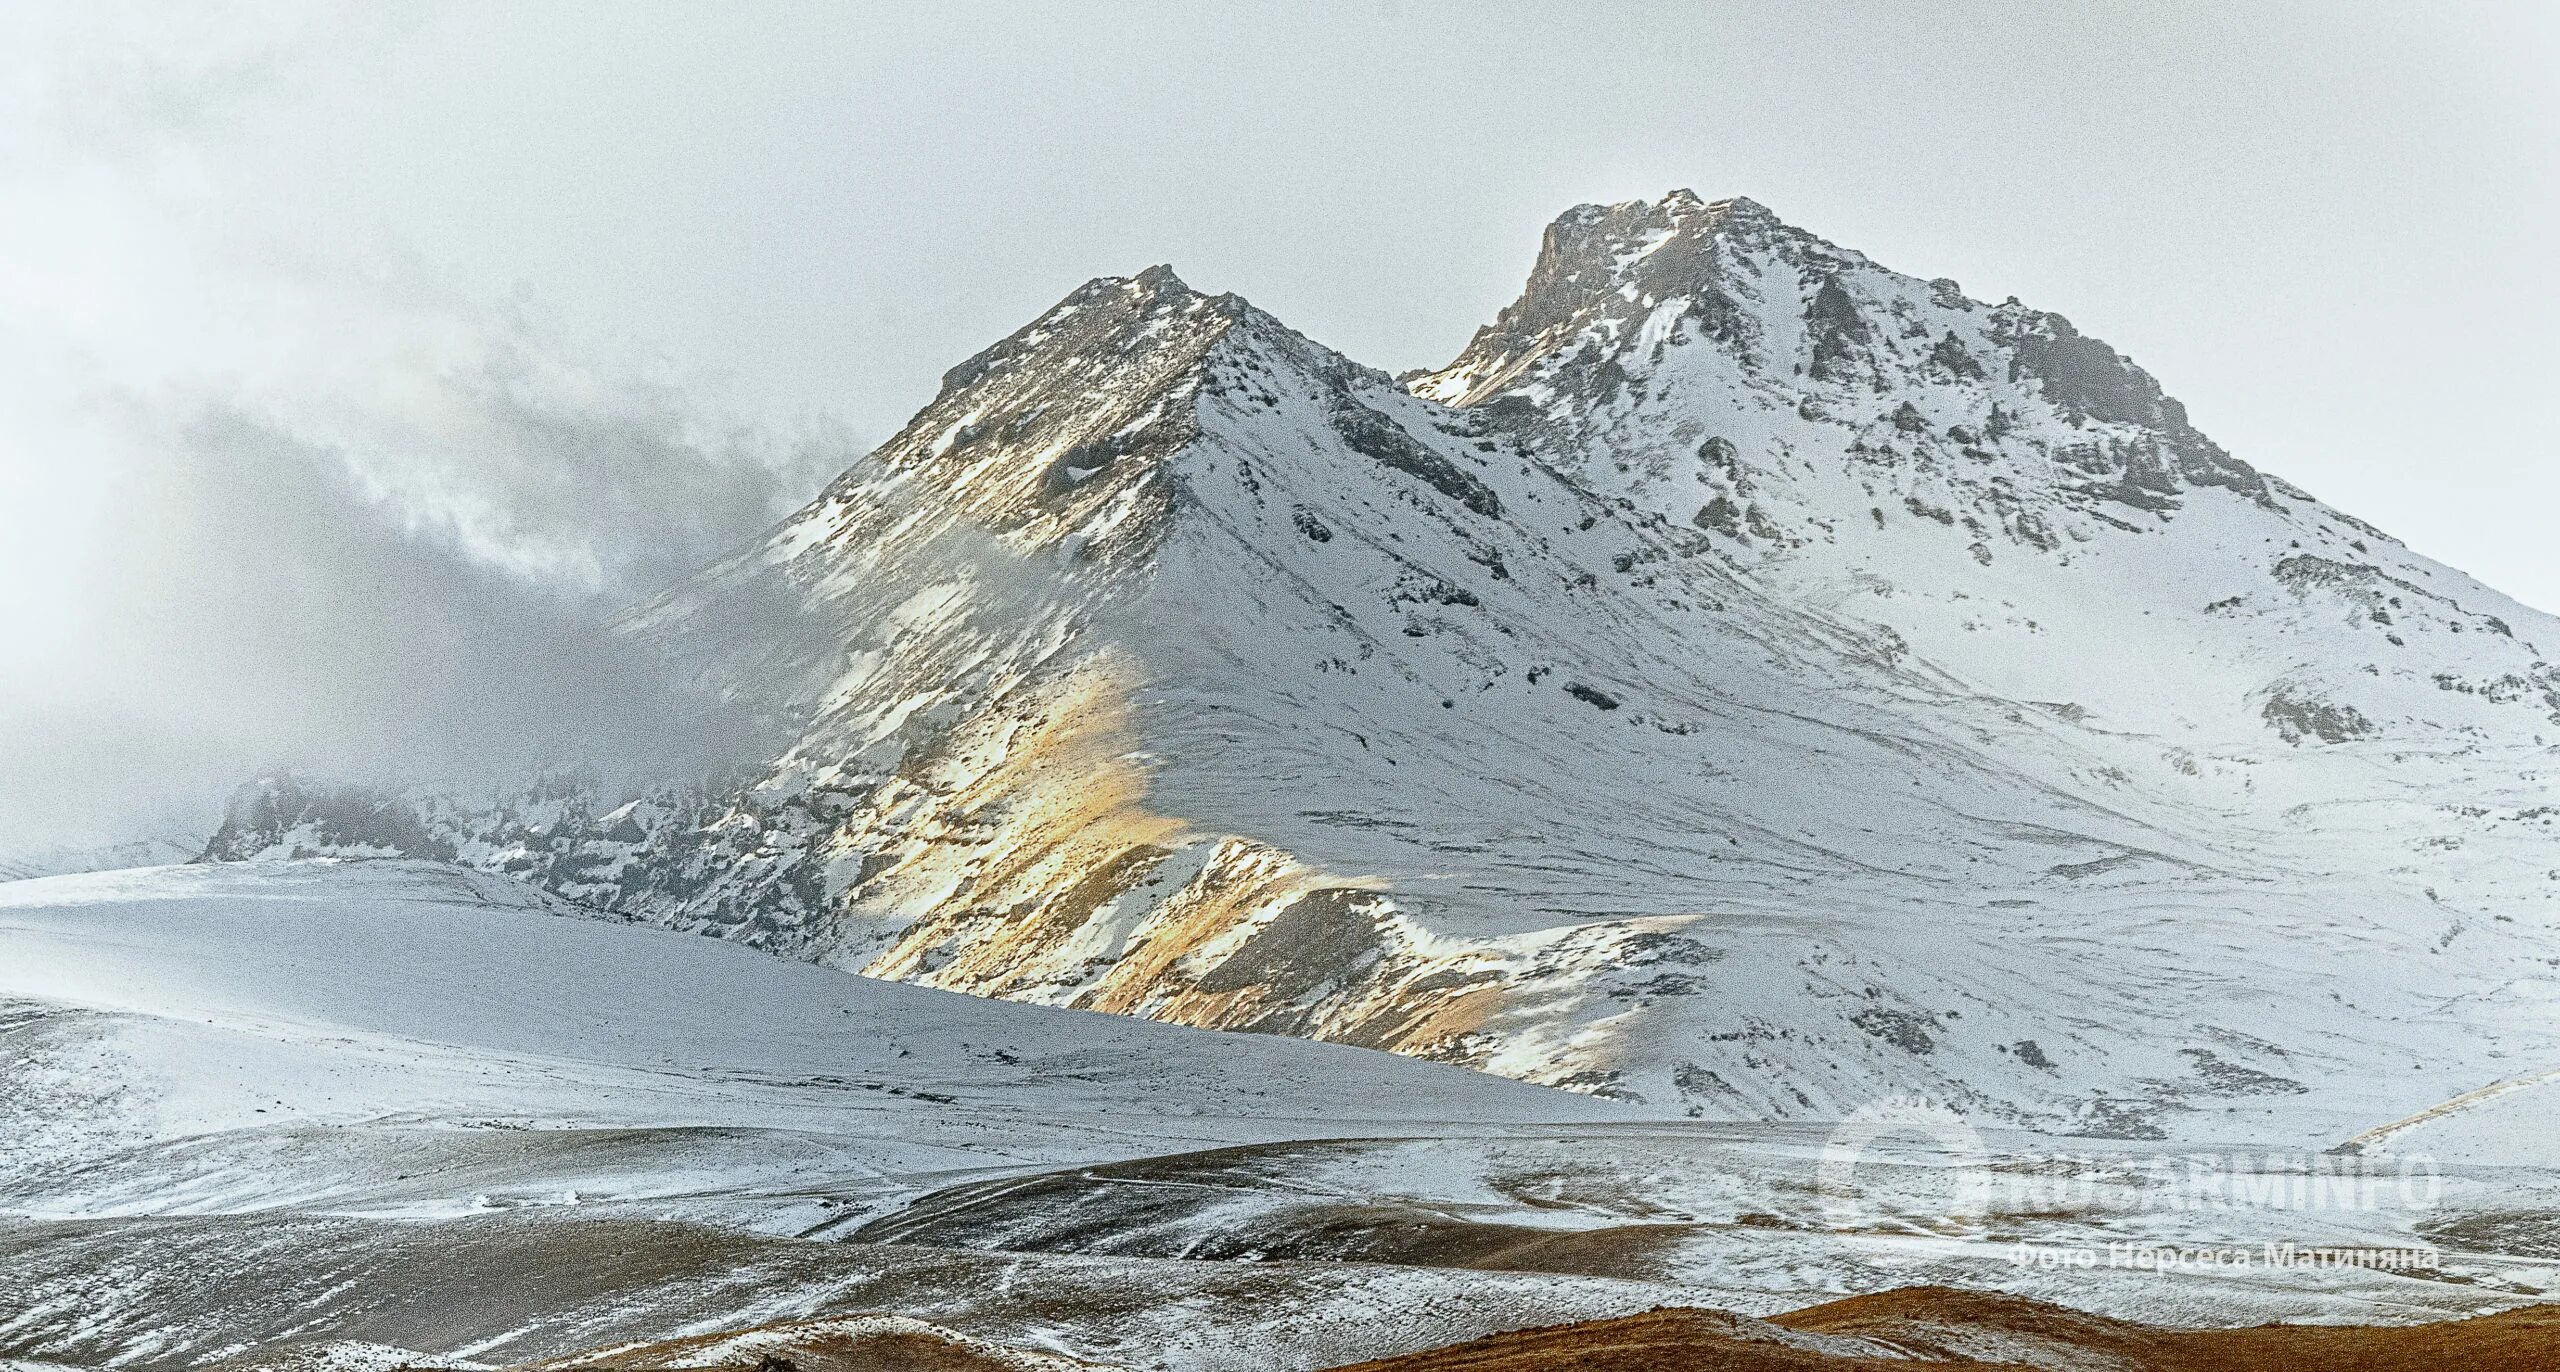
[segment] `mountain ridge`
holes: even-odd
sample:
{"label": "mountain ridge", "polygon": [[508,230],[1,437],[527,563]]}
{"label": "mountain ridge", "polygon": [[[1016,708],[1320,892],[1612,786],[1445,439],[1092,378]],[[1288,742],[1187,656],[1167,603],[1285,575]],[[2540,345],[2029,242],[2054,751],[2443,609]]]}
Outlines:
{"label": "mountain ridge", "polygon": [[[419,821],[457,856],[629,916],[947,989],[1380,1047],[1708,1116],[1831,1117],[1916,1087],[2004,1118],[2103,1133],[2246,1127],[2330,1140],[2432,1106],[2445,1061],[2491,1078],[2501,1057],[2560,1057],[2543,994],[2552,891],[2537,793],[2560,677],[2532,644],[2560,627],[2223,453],[2146,374],[2060,318],[1896,274],[1783,223],[1753,202],[1675,194],[1561,217],[1522,296],[1444,369],[1400,381],[1330,351],[1232,295],[1202,296],[1165,268],[1094,281],[954,370],[914,421],[761,542],[624,619],[710,689],[786,720],[794,742],[735,784],[676,788],[620,806],[572,787],[485,802],[418,796]],[[218,857],[320,850],[286,801],[217,840]],[[2415,1040],[2444,1055],[2436,1070],[2314,1090]],[[2458,1021],[2424,1007],[2502,984]]]}

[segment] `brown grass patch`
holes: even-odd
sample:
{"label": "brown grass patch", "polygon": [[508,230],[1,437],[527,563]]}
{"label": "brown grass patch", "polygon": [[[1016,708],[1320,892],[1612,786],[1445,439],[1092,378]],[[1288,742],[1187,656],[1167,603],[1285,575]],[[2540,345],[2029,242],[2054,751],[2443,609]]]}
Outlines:
{"label": "brown grass patch", "polygon": [[2269,1368],[2329,1372],[2552,1372],[2560,1367],[2560,1306],[2546,1305],[2475,1318],[2397,1327],[2270,1325],[2242,1329],[2174,1330],[2105,1318],[2026,1298],[1917,1286],[1820,1305],[1777,1317],[1768,1324],[1826,1338],[1824,1347],[1795,1347],[1772,1341],[1766,1329],[1718,1312],[1680,1309],[1497,1335],[1454,1347],[1357,1365],[1343,1372],[1765,1372],[2076,1367],[2118,1367],[2133,1372],[2262,1372]]}

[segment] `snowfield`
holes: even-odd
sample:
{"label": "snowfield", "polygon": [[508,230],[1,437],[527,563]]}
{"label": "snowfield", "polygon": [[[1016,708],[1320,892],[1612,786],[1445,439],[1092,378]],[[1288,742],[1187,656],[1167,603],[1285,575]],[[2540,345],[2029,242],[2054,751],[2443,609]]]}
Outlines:
{"label": "snowfield", "polygon": [[836,1217],[850,1190],[871,1203],[966,1173],[1238,1142],[1468,1123],[1624,1118],[1608,1104],[1377,1054],[1267,1037],[1228,1037],[1112,1017],[1021,1007],[835,973],[706,939],[559,915],[557,902],[505,880],[431,863],[328,862],[158,868],[0,884],[0,989],[22,1057],[7,1104],[8,1208],[39,1216],[222,1213],[284,1205],[366,1214],[458,1214],[506,1207],[693,1198],[815,1208],[799,1191],[831,1190],[828,1213],[774,1217],[783,1226]]}

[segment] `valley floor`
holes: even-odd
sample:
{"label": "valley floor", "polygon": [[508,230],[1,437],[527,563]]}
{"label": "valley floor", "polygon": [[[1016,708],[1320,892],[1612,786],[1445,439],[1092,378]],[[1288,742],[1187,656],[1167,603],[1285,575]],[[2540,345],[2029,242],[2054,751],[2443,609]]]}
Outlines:
{"label": "valley floor", "polygon": [[[0,884],[0,1365],[93,1367],[490,1365],[747,1366],[771,1351],[801,1367],[1307,1369],[1410,1355],[1544,1325],[1580,1328],[1380,1365],[1419,1368],[1847,1367],[1911,1352],[2040,1366],[2414,1365],[2527,1366],[2511,1349],[2559,1349],[2545,1294],[2560,1286],[2560,1175],[2513,1120],[2462,1132],[2471,1107],[2373,1134],[2366,1154],[2008,1134],[1915,1111],[1854,1127],[1698,1122],[1356,1049],[999,1003],[851,977],[722,943],[568,915],[518,886],[428,863],[317,863],[153,869]],[[2173,1334],[2275,1321],[2422,1332]],[[2535,1087],[2481,1105],[2514,1112]]]}

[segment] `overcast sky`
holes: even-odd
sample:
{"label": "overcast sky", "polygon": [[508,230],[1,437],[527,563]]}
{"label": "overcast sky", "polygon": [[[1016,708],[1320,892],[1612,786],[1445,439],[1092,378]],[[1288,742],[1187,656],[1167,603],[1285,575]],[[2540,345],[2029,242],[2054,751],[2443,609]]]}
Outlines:
{"label": "overcast sky", "polygon": [[[1169,260],[1195,286],[1240,292],[1307,333],[1389,371],[1443,362],[1517,290],[1544,222],[1574,202],[1737,192],[1894,268],[2062,312],[2148,366],[2230,450],[2533,602],[2560,609],[2560,465],[2544,403],[2560,365],[2550,308],[2560,299],[2560,8],[2544,4],[1470,4],[640,5],[13,6],[0,25],[0,798],[0,833],[125,821],[43,793],[65,780],[298,759],[316,719],[325,762],[383,747],[394,716],[443,731],[490,683],[466,660],[424,696],[335,616],[395,579],[431,622],[481,603],[589,619],[757,530],[929,398],[940,373],[1089,278]],[[241,683],[250,648],[358,681]],[[452,653],[509,659],[521,644],[449,625]],[[554,672],[516,691],[528,718],[573,681]]]}

